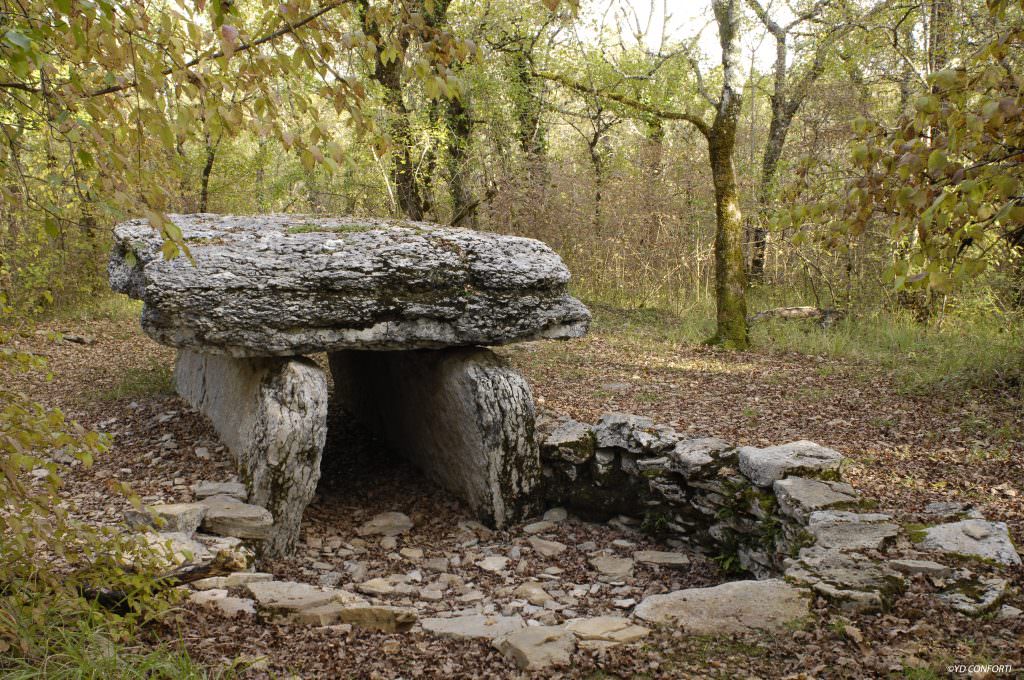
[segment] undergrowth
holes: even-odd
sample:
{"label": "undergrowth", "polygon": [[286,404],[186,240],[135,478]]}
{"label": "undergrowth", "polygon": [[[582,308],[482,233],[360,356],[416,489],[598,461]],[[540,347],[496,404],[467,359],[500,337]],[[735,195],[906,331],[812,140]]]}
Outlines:
{"label": "undergrowth", "polygon": [[[1007,311],[980,305],[965,305],[929,322],[918,322],[909,311],[879,309],[855,312],[823,329],[815,320],[768,320],[751,325],[752,351],[792,352],[847,360],[885,369],[906,393],[926,393],[938,390],[990,390],[1012,399],[1024,399],[1024,311]],[[714,302],[708,299],[669,309],[659,308],[625,309],[604,304],[599,300],[586,300],[594,314],[593,332],[626,338],[641,343],[665,343],[697,345],[714,329]],[[751,313],[777,306],[808,304],[797,300],[779,300],[753,292],[749,305]]]}

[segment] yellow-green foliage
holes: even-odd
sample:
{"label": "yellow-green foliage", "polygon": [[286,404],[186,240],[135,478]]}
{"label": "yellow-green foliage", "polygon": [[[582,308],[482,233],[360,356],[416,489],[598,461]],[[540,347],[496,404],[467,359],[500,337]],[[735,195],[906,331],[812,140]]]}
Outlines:
{"label": "yellow-green foliage", "polygon": [[[0,380],[0,672],[10,667],[32,667],[48,658],[61,643],[53,639],[54,633],[76,621],[90,637],[98,626],[113,643],[126,641],[138,625],[162,614],[169,601],[159,593],[158,565],[151,551],[143,549],[136,538],[113,527],[91,526],[74,518],[67,501],[58,495],[60,483],[55,464],[47,458],[58,451],[76,457],[86,468],[109,447],[109,439],[66,419],[60,410],[47,408],[10,387],[11,380]],[[45,361],[37,356],[10,348],[13,335],[21,330],[0,297],[0,375],[12,376],[19,371],[45,370]],[[123,611],[116,615],[100,608],[83,595],[92,593],[99,587],[123,594]],[[36,479],[27,473],[42,470],[47,471],[44,479]],[[130,570],[126,566],[128,553],[132,556]]]}

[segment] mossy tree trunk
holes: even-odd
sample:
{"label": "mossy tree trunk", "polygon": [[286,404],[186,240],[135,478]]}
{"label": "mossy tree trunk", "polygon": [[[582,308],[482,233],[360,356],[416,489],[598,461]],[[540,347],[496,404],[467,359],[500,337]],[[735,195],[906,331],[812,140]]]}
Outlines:
{"label": "mossy tree trunk", "polygon": [[715,335],[710,342],[735,349],[745,349],[749,344],[747,324],[746,290],[747,282],[742,244],[744,231],[735,169],[733,160],[735,148],[737,127],[742,106],[742,75],[740,67],[740,19],[739,0],[715,0],[713,5],[722,51],[723,82],[720,96],[717,101],[714,121],[707,134],[709,154],[716,199],[716,230],[715,247],[717,322]]}

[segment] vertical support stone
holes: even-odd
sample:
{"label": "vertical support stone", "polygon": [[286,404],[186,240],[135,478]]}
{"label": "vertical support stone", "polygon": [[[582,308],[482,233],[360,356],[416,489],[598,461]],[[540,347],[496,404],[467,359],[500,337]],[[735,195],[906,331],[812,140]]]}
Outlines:
{"label": "vertical support stone", "polygon": [[539,510],[540,460],[534,434],[535,410],[531,389],[524,377],[486,348],[453,348],[440,350],[382,351],[350,350],[330,353],[330,364],[335,386],[335,399],[381,437],[393,449],[421,468],[429,477],[467,503],[482,522],[499,528]]}
{"label": "vertical support stone", "polygon": [[233,454],[249,492],[249,502],[267,508],[275,519],[271,537],[262,544],[262,555],[282,556],[294,545],[304,509],[313,497],[320,474],[320,463],[326,435],[328,388],[325,374],[315,363],[302,357],[241,359],[219,355],[210,355],[180,350],[174,376],[179,394],[195,408],[209,418],[223,442]]}

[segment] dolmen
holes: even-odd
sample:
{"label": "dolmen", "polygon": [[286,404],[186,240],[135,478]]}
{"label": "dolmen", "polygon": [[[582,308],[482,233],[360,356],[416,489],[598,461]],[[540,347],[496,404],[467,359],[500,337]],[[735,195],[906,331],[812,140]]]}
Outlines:
{"label": "dolmen", "polygon": [[[559,256],[538,240],[412,222],[284,215],[242,216],[171,215],[189,252],[173,259],[163,257],[161,235],[144,219],[118,225],[108,271],[112,289],[143,301],[141,327],[153,340],[179,349],[174,375],[179,395],[208,418],[236,460],[251,503],[265,507],[274,517],[274,528],[260,548],[266,557],[287,554],[296,540],[303,511],[315,493],[326,436],[329,399],[462,500],[485,523],[499,528],[539,510],[541,469],[535,434],[535,407],[527,380],[486,347],[543,338],[564,339],[585,335],[591,317],[585,306],[566,292],[570,274]],[[332,394],[325,371],[306,355],[326,352],[334,387]]]}

